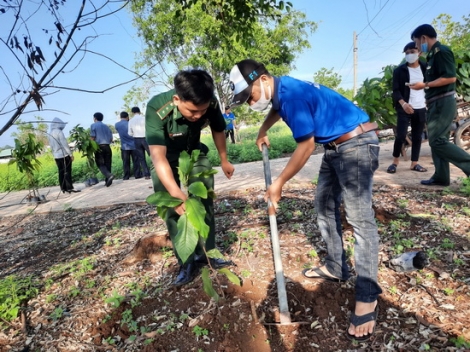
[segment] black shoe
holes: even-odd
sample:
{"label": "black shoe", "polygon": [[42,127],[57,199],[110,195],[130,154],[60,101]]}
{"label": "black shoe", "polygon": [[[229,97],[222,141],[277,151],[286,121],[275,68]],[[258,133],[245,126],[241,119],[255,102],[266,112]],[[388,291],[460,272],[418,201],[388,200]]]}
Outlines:
{"label": "black shoe", "polygon": [[[231,261],[227,261],[223,259],[215,258],[209,258],[210,264],[214,269],[219,269],[225,267],[234,265],[235,264]],[[203,255],[201,256],[196,256],[195,258],[195,262],[203,266],[208,264],[207,258]]]}
{"label": "black shoe", "polygon": [[178,274],[176,279],[173,283],[173,285],[177,286],[181,286],[189,283],[193,281],[195,278],[197,274],[198,270],[197,265],[193,262],[189,263],[187,263],[181,266]]}
{"label": "black shoe", "polygon": [[111,175],[106,181],[106,187],[107,187],[111,186],[114,179],[114,175]]}
{"label": "black shoe", "polygon": [[66,191],[69,193],[76,193],[81,192],[81,190],[71,189]]}
{"label": "black shoe", "polygon": [[431,178],[427,180],[422,180],[421,183],[422,185],[433,186],[449,186],[450,183],[448,182],[443,182],[437,181],[432,178]]}

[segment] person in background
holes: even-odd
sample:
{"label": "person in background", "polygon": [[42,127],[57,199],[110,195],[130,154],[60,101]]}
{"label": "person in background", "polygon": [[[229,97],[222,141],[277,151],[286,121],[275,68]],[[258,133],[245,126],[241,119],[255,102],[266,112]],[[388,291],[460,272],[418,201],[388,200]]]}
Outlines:
{"label": "person in background", "polygon": [[254,60],[247,59],[235,64],[230,73],[230,85],[234,95],[231,107],[247,102],[252,110],[263,111],[271,107],[259,131],[256,143],[261,151],[263,144],[271,146],[266,132],[281,118],[292,131],[297,147],[287,164],[276,180],[268,188],[265,195],[265,200],[270,199],[276,208],[281,197],[283,185],[301,170],[315,149],[315,143],[323,144],[325,151],[319,173],[315,202],[318,226],[327,248],[327,254],[324,265],[303,270],[303,275],[310,280],[324,280],[338,283],[346,281],[350,276],[343,243],[340,207],[343,201],[347,218],[354,230],[355,243],[354,252],[354,262],[357,275],[355,286],[355,306],[346,335],[350,340],[365,341],[374,333],[377,324],[378,308],[378,297],[382,292],[377,280],[378,266],[379,236],[372,206],[372,196],[373,174],[378,167],[379,141],[375,131],[378,127],[376,123],[371,123],[367,114],[337,92],[319,84],[298,80],[287,76],[279,77],[271,76],[264,65]]}
{"label": "person in background", "polygon": [[230,134],[232,144],[235,144],[235,137],[234,133],[235,123],[235,116],[233,112],[231,112],[230,108],[228,105],[225,109],[224,117],[226,124],[225,135],[227,139]]}
{"label": "person in background", "polygon": [[426,69],[426,64],[419,59],[419,52],[414,42],[410,42],[404,48],[405,58],[406,62],[398,66],[393,73],[393,100],[395,109],[397,113],[397,117],[396,134],[393,151],[393,162],[387,169],[387,173],[396,173],[401,151],[406,139],[408,128],[411,124],[411,138],[412,142],[411,149],[411,162],[410,169],[419,172],[426,172],[427,169],[418,164],[422,140],[422,136],[426,121],[426,107],[424,94],[424,90],[413,90],[409,88],[409,84],[414,84],[419,82],[423,82]]}
{"label": "person in background", "polygon": [[[181,203],[173,209],[168,209],[165,220],[171,240],[174,241],[178,232],[177,224],[179,217],[185,213],[185,202],[188,196],[181,190],[178,171],[179,157],[182,151],[187,151],[191,156],[192,150],[201,150],[195,165],[194,172],[200,173],[213,169],[200,141],[201,131],[205,126],[210,126],[214,142],[219,154],[222,169],[227,178],[231,178],[235,169],[227,158],[225,131],[225,122],[214,94],[214,83],[212,78],[206,71],[200,70],[179,71],[174,79],[174,89],[155,96],[148,102],[146,113],[146,137],[150,147],[154,171],[152,171],[153,187],[155,192],[166,191],[173,197],[181,199]],[[189,283],[196,277],[200,265],[208,264],[202,246],[198,245],[193,253],[184,264],[175,250],[179,266],[179,272],[173,284],[179,286]],[[206,211],[205,223],[209,226],[209,234],[204,246],[207,252],[215,247],[215,224],[213,202],[212,196],[205,199],[201,199]],[[214,175],[208,177],[196,176],[190,176],[190,184],[201,181],[208,189],[214,189]],[[220,259],[210,258],[211,267],[220,268],[231,265],[231,262]]]}
{"label": "person in background", "polygon": [[133,118],[129,121],[128,134],[134,138],[135,148],[137,159],[138,168],[137,169],[138,172],[134,175],[136,179],[140,178],[144,176],[146,179],[150,179],[150,173],[149,168],[146,162],[145,152],[150,156],[150,149],[145,137],[146,136],[145,119],[138,107],[134,107],[130,110],[133,114]]}
{"label": "person in background", "polygon": [[414,90],[420,90],[424,89],[427,108],[427,122],[428,138],[435,170],[430,179],[422,180],[421,184],[428,186],[438,185],[445,186],[450,184],[450,162],[459,168],[469,177],[470,173],[470,154],[453,143],[449,143],[449,134],[452,124],[457,112],[455,93],[456,69],[454,56],[450,48],[440,43],[437,39],[437,34],[434,28],[428,24],[424,24],[417,27],[411,34],[411,38],[422,53],[426,53],[427,68],[423,82],[419,82],[409,87]]}
{"label": "person in background", "polygon": [[63,130],[65,127],[65,123],[60,118],[56,117],[52,121],[48,138],[51,150],[58,168],[59,184],[62,192],[75,193],[81,191],[74,189],[72,179],[72,163],[74,158],[66,139]]}
{"label": "person in background", "polygon": [[119,135],[121,143],[121,156],[123,163],[123,180],[129,180],[130,176],[130,173],[131,157],[132,159],[133,170],[134,176],[138,173],[139,166],[136,155],[135,150],[134,138],[129,135],[128,132],[129,114],[124,111],[120,113],[120,121],[115,124],[115,127]]}
{"label": "person in background", "polygon": [[95,160],[96,164],[100,171],[105,177],[105,184],[108,188],[112,183],[114,179],[114,175],[111,173],[112,163],[112,151],[109,145],[112,143],[113,139],[112,133],[110,128],[102,122],[104,117],[102,113],[98,112],[93,115],[94,119],[94,123],[91,125],[90,130],[91,139],[95,141],[99,145],[99,149],[95,153]]}

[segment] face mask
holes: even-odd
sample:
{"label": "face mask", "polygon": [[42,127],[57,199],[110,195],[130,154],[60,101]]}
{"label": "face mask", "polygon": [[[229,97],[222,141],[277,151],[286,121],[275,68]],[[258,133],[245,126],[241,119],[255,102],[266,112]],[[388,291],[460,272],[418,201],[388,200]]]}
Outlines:
{"label": "face mask", "polygon": [[423,53],[427,53],[428,49],[428,45],[425,41],[424,43],[421,43],[421,52]]}
{"label": "face mask", "polygon": [[420,56],[416,53],[412,53],[410,54],[406,54],[405,57],[406,61],[411,64],[417,61],[419,57]]}
{"label": "face mask", "polygon": [[271,100],[271,88],[269,85],[269,97],[267,100],[265,96],[264,84],[260,81],[261,96],[260,99],[250,106],[252,110],[260,112],[265,110],[268,106]]}

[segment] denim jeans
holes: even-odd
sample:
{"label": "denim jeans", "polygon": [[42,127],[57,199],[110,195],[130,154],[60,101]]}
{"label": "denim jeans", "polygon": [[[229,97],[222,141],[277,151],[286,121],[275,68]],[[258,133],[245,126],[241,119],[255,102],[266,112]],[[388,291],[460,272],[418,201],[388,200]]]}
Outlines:
{"label": "denim jeans", "polygon": [[344,201],[347,221],[354,228],[355,244],[354,251],[355,267],[357,275],[356,286],[356,301],[369,303],[374,302],[382,291],[377,282],[378,266],[378,251],[379,239],[372,206],[372,195],[373,175],[378,166],[379,145],[375,131],[370,131],[340,144],[334,149],[326,149],[320,169],[315,202],[318,223],[321,234],[326,244],[328,253],[325,259],[326,268],[334,276],[347,279],[349,274],[343,242],[340,209],[341,202]]}

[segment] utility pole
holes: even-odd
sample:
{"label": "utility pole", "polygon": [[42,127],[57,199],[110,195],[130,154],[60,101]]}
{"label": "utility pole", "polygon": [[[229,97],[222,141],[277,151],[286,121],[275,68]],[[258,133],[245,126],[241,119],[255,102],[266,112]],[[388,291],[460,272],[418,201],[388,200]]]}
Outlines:
{"label": "utility pole", "polygon": [[354,79],[353,86],[353,97],[355,97],[357,92],[357,36],[355,30],[353,33],[353,61],[354,59],[353,68],[354,76],[353,81]]}

